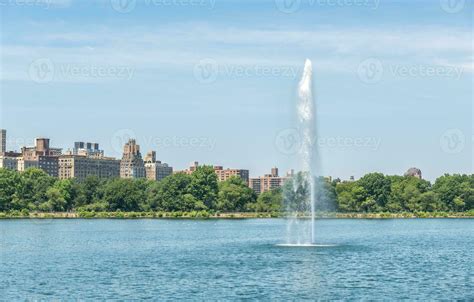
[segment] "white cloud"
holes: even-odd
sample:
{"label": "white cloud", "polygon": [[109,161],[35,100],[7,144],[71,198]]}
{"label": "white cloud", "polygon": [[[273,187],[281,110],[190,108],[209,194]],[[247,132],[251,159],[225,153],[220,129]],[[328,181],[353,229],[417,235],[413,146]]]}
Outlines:
{"label": "white cloud", "polygon": [[390,64],[400,64],[409,63],[444,65],[449,62],[457,66],[464,66],[466,71],[472,71],[472,49],[470,31],[453,28],[441,28],[431,27],[400,30],[378,29],[353,29],[321,28],[303,31],[293,30],[255,30],[232,28],[220,28],[199,24],[181,24],[155,29],[136,27],[123,30],[116,28],[89,28],[82,31],[67,32],[51,24],[49,32],[36,32],[15,42],[4,45],[3,52],[4,62],[2,79],[22,78],[20,70],[26,71],[30,62],[38,58],[48,58],[58,63],[82,63],[102,65],[131,66],[136,69],[188,68],[203,58],[212,58],[221,64],[242,65],[300,66],[305,57],[314,58],[318,69],[333,72],[353,72],[361,60],[371,56]]}

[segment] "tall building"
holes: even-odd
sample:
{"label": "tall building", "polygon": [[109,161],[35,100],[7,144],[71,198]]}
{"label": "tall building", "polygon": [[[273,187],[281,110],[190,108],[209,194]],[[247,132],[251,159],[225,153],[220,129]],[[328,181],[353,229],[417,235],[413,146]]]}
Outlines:
{"label": "tall building", "polygon": [[8,169],[13,170],[17,170],[18,168],[18,159],[21,154],[14,152],[7,152],[6,139],[6,130],[4,129],[0,129],[0,168]]}
{"label": "tall building", "polygon": [[0,129],[0,154],[2,154],[6,152],[6,130],[4,129]]}
{"label": "tall building", "polygon": [[271,174],[266,174],[263,176],[255,178],[250,178],[249,187],[251,188],[258,194],[278,188],[282,186],[286,180],[292,177],[293,171],[289,173],[286,177],[280,177],[278,173],[278,168],[271,168]]}
{"label": "tall building", "polygon": [[120,160],[108,157],[107,157],[68,154],[59,156],[59,179],[66,179],[73,178],[82,180],[90,176],[95,176],[101,178],[118,178],[120,175]]}
{"label": "tall building", "polygon": [[225,181],[231,177],[233,176],[237,176],[241,178],[248,184],[249,184],[249,170],[241,169],[228,169],[230,168],[225,169],[224,170],[222,166],[214,166],[214,170],[217,176],[219,181]]}
{"label": "tall building", "polygon": [[122,159],[120,165],[120,178],[146,178],[144,162],[141,155],[140,150],[140,146],[137,144],[135,139],[130,139],[124,146]]}
{"label": "tall building", "polygon": [[71,154],[78,155],[95,156],[99,157],[104,156],[104,151],[99,149],[99,144],[97,143],[83,142],[74,142],[74,147]]}
{"label": "tall building", "polygon": [[54,177],[58,177],[58,156],[62,154],[62,148],[50,148],[50,140],[47,138],[37,138],[35,147],[23,147],[21,151],[22,155],[19,159],[18,166],[18,171],[23,171],[31,167],[35,167],[39,168],[43,170],[49,175]]}
{"label": "tall building", "polygon": [[158,160],[156,160],[156,153],[155,151],[151,151],[146,154],[146,155],[144,159],[145,171],[147,179],[159,181],[173,173],[173,168],[162,162]]}

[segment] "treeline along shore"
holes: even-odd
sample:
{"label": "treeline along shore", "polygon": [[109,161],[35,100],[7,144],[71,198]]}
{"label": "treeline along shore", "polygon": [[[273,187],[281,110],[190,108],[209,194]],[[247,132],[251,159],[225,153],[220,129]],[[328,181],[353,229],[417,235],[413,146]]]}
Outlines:
{"label": "treeline along shore", "polygon": [[[242,218],[298,216],[303,217],[308,215],[309,207],[308,200],[309,186],[303,173],[297,173],[292,181],[288,181],[280,188],[257,195],[241,178],[235,177],[219,183],[213,168],[209,166],[201,166],[190,175],[179,173],[171,175],[158,182],[144,179],[100,179],[96,177],[89,177],[82,181],[72,179],[62,180],[48,176],[45,172],[39,169],[31,169],[21,172],[0,168],[0,218]],[[381,173],[370,173],[355,181],[330,180],[323,178],[316,180],[317,196],[317,216],[324,218],[401,218],[424,217],[474,217],[474,175],[447,174],[439,177],[434,183],[412,176],[388,176]]]}

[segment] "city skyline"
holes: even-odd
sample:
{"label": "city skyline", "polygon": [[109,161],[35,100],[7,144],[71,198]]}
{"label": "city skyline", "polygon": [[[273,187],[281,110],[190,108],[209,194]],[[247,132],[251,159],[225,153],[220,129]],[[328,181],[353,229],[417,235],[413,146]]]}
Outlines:
{"label": "city skyline", "polygon": [[[122,154],[118,157],[107,155],[104,149],[99,149],[100,143],[96,142],[75,141],[71,143],[72,148],[50,147],[51,138],[43,136],[36,137],[31,144],[24,145],[18,150],[9,148],[8,129],[0,129],[1,137],[1,141],[5,141],[4,146],[2,143],[2,149],[0,156],[4,155],[7,157],[19,157],[27,150],[33,150],[38,147],[38,142],[42,145],[41,149],[45,148],[53,150],[54,156],[70,157],[71,156],[80,156],[96,158],[101,158],[118,161],[129,160],[123,156],[131,152],[140,155],[139,159],[143,165],[143,171],[139,172],[140,176],[137,178],[147,178],[152,179],[144,172],[148,164],[156,163],[168,167],[168,164],[158,160],[155,150],[149,150],[141,153],[139,141],[132,137],[126,136],[120,137],[123,141],[122,148]],[[239,176],[252,187],[252,184],[248,182],[252,179],[257,180],[268,176],[280,178],[278,164],[271,165],[271,173],[266,173],[270,170],[267,168],[266,172],[261,174],[252,174],[249,169],[242,167],[237,168],[233,166],[229,168],[215,162],[207,162],[203,164],[196,160],[190,160],[181,168],[173,171],[174,164],[170,165],[171,171],[168,175],[172,173],[192,173],[198,166],[205,165],[213,167],[220,180],[223,181],[232,175]],[[335,175],[323,175],[332,179],[337,179],[353,181],[355,180],[354,174],[345,179]],[[402,172],[393,175],[405,175],[414,169],[419,171],[421,179],[421,170],[415,167],[409,167],[404,174]],[[122,175],[122,172],[118,171],[115,177],[128,178],[136,178],[129,175]],[[285,172],[286,177],[295,174],[295,168],[291,168]],[[129,143],[137,145],[129,148]],[[243,175],[241,171],[246,171]],[[161,177],[155,180],[161,180]],[[110,175],[106,177],[114,177]]]}
{"label": "city skyline", "polygon": [[223,166],[244,167],[260,176],[277,164],[283,172],[294,167],[293,154],[281,149],[281,139],[291,138],[296,96],[295,89],[305,58],[313,60],[323,174],[346,179],[353,175],[357,178],[373,170],[389,174],[401,174],[410,167],[421,167],[426,178],[432,180],[444,173],[472,173],[472,3],[468,1],[461,7],[449,7],[444,1],[422,2],[405,6],[386,1],[368,1],[359,6],[320,2],[295,1],[299,6],[281,7],[281,1],[264,1],[240,5],[235,1],[203,1],[201,5],[166,5],[151,1],[135,1],[137,6],[117,7],[114,1],[100,1],[96,4],[54,0],[48,7],[9,5],[2,6],[2,59],[1,128],[11,129],[10,136],[15,149],[29,144],[38,136],[50,137],[58,146],[69,146],[71,141],[99,141],[110,156],[120,157],[121,147],[117,148],[116,138],[133,135],[145,150],[157,150],[160,156],[183,170],[190,161],[213,162]]}
{"label": "city skyline", "polygon": [[157,159],[156,151],[152,150],[147,152],[145,156],[142,155],[140,146],[135,138],[128,138],[123,145],[122,159],[106,156],[99,143],[75,141],[73,148],[63,152],[63,148],[51,147],[51,139],[43,137],[36,138],[34,146],[23,146],[20,151],[9,150],[5,142],[8,136],[6,129],[0,129],[0,169],[5,169],[24,172],[31,168],[37,168],[42,170],[48,175],[62,180],[75,179],[81,182],[92,176],[103,179],[145,179],[158,182],[174,174],[181,173],[190,175],[203,166],[211,166],[216,176],[216,180],[220,182],[228,181],[233,177],[239,177],[243,183],[258,194],[282,187],[285,181],[294,175],[293,169],[285,176],[280,176],[276,167],[271,168],[271,174],[251,178],[248,169],[234,168],[227,168],[211,163],[200,165],[198,161],[194,161],[187,169],[175,171],[173,167]]}

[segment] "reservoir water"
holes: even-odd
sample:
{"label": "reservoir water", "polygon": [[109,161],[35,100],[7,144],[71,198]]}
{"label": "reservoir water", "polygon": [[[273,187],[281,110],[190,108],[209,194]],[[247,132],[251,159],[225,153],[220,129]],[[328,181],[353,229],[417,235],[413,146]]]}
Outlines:
{"label": "reservoir water", "polygon": [[429,300],[438,299],[461,300],[474,300],[474,219],[342,220],[316,220],[319,246],[295,247],[283,245],[286,223],[281,219],[220,220],[144,220],[0,220],[0,291],[2,300],[45,300],[142,299],[165,300],[183,299],[192,300],[234,300],[247,299],[270,300],[334,299],[397,300],[402,299]]}

